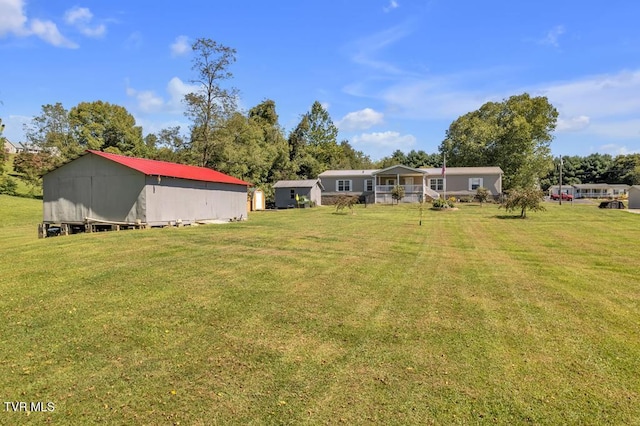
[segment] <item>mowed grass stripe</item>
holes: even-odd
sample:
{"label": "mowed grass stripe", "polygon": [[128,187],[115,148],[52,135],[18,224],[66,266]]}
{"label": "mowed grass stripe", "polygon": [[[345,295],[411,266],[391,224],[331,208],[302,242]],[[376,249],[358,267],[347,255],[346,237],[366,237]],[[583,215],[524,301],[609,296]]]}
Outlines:
{"label": "mowed grass stripe", "polygon": [[[639,281],[630,254],[637,250],[638,216],[590,207],[548,205],[548,212],[532,214],[527,221],[504,219],[505,212],[493,206],[464,205],[456,212],[425,211],[421,227],[417,205],[356,207],[355,214],[335,214],[331,208],[252,213],[248,222],[216,226],[80,235],[42,240],[34,239],[40,203],[0,196],[0,206],[11,203],[16,212],[13,225],[1,228],[0,289],[6,296],[0,302],[6,321],[0,327],[0,340],[4,357],[0,364],[7,399],[51,399],[57,403],[56,413],[0,416],[0,423],[55,421],[70,424],[168,424],[372,423],[385,424],[513,423],[566,424],[638,423]],[[7,254],[19,251],[22,256],[10,259]]]}

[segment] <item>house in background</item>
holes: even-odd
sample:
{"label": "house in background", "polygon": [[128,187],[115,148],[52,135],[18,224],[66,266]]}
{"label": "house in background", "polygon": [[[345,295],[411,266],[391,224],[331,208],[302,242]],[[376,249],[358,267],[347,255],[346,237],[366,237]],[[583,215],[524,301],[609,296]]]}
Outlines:
{"label": "house in background", "polygon": [[282,208],[297,207],[296,195],[300,197],[304,196],[315,205],[322,205],[322,191],[325,189],[319,179],[312,179],[310,180],[283,180],[276,182],[273,186],[275,193],[275,204],[276,208]]}
{"label": "house in background", "polygon": [[83,155],[43,175],[44,225],[102,223],[120,225],[162,226],[172,222],[187,224],[218,220],[247,219],[247,189],[250,184],[234,177],[206,168],[125,156],[90,150]]}
{"label": "house in background", "polygon": [[586,184],[576,184],[572,186],[575,188],[575,194],[576,198],[618,198],[627,194],[630,185],[622,184],[594,183],[588,183]]}
{"label": "house in background", "polygon": [[[584,184],[562,185],[562,192],[568,194],[572,195],[576,198],[619,198],[626,195],[630,187],[629,185],[623,184],[593,183],[588,183]],[[559,188],[558,184],[549,188],[549,195],[554,195],[558,194]]]}
{"label": "house in background", "polygon": [[4,151],[10,154],[16,154],[18,151],[16,146],[8,140],[9,139],[4,138],[4,142],[3,147]]}
{"label": "house in background", "polygon": [[385,169],[363,170],[330,170],[323,172],[319,176],[325,189],[322,194],[324,204],[330,204],[332,200],[341,195],[349,195],[362,197],[369,203],[392,203],[391,192],[396,185],[402,186],[406,192],[402,202],[417,202],[421,199],[433,199],[444,195],[458,198],[474,196],[479,187],[486,187],[494,198],[498,198],[502,192],[502,170],[498,167],[455,167],[447,168],[444,177],[440,168],[413,168],[402,165],[396,165]]}
{"label": "house in background", "polygon": [[[562,193],[570,195],[576,198],[575,189],[573,185],[572,185],[564,184],[566,185],[562,185]],[[548,188],[548,196],[557,195],[560,193],[560,186],[558,185],[553,185]]]}
{"label": "house in background", "polygon": [[640,185],[632,185],[628,190],[628,208],[631,209],[640,209]]}

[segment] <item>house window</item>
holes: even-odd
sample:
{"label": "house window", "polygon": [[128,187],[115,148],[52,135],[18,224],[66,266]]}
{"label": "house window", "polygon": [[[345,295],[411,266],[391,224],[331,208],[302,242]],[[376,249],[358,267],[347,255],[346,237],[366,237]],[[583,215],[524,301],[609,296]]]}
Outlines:
{"label": "house window", "polygon": [[346,192],[351,191],[352,185],[352,181],[350,180],[337,180],[336,185],[336,191],[341,192]]}
{"label": "house window", "polygon": [[295,191],[296,190],[292,189],[290,191],[290,199],[295,199]]}
{"label": "house window", "polygon": [[367,179],[364,181],[364,185],[365,191],[369,192],[373,191],[373,180],[371,179]]}
{"label": "house window", "polygon": [[470,191],[474,191],[483,186],[483,178],[469,178],[469,189]]}
{"label": "house window", "polygon": [[443,191],[444,189],[444,182],[443,178],[433,178],[431,179],[430,180],[430,189],[434,190],[435,191]]}
{"label": "house window", "polygon": [[396,180],[394,179],[386,179],[386,185],[391,186],[395,186],[396,182]]}

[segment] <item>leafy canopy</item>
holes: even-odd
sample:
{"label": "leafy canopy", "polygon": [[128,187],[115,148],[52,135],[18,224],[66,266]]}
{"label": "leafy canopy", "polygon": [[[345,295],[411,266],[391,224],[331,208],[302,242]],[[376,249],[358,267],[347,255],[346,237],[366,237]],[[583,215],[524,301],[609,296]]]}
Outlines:
{"label": "leafy canopy", "polygon": [[500,102],[487,102],[479,109],[461,116],[450,125],[445,139],[440,146],[440,151],[445,155],[450,166],[500,166],[504,173],[503,185],[505,189],[533,186],[538,183],[539,179],[547,174],[552,165],[550,146],[558,115],[557,111],[548,101],[546,97],[533,97],[525,93]]}

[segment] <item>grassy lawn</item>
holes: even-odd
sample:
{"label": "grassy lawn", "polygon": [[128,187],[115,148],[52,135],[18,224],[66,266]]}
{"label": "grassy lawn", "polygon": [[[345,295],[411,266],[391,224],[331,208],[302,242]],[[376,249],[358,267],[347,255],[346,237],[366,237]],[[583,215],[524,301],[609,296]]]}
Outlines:
{"label": "grassy lawn", "polygon": [[0,195],[0,313],[0,387],[3,401],[52,401],[54,412],[0,412],[0,424],[38,423],[73,424],[379,424],[640,424],[640,280],[637,254],[640,248],[640,215],[582,205],[547,205],[548,212],[530,214],[527,220],[511,219],[494,206],[463,205],[455,212],[425,211],[421,227],[416,205],[356,207],[355,214],[336,214],[329,207],[250,214],[248,222],[198,227],[100,233],[37,240],[36,226],[41,216],[41,201]]}
{"label": "grassy lawn", "polygon": [[13,162],[16,154],[9,154],[8,158],[4,165],[5,169],[4,174],[14,179],[17,184],[16,193],[17,195],[30,198],[42,196],[42,192],[41,188],[35,189],[26,184],[24,180],[20,178],[18,173],[16,173],[13,167]]}

